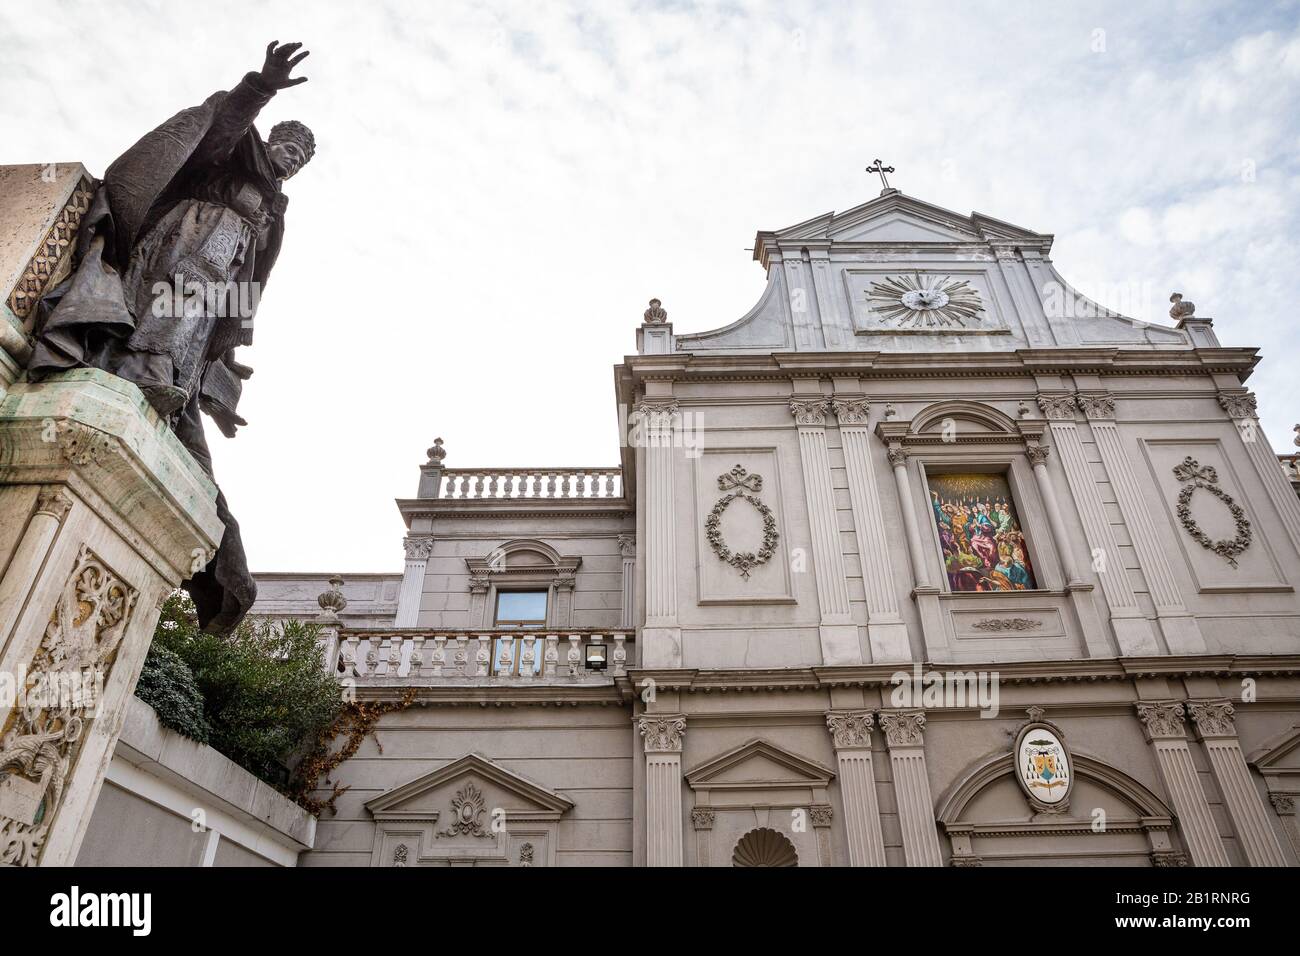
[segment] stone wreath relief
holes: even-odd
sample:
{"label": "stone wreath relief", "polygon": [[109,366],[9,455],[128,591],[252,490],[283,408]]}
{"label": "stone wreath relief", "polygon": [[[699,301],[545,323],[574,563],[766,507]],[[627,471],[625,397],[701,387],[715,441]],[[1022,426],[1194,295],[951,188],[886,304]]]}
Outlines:
{"label": "stone wreath relief", "polygon": [[[748,579],[750,570],[769,561],[774,553],[779,536],[774,515],[768,506],[754,495],[762,490],[762,476],[750,473],[738,463],[730,471],[718,476],[718,488],[727,493],[716,502],[705,523],[707,538],[711,548],[721,560],[737,568],[743,578]],[[721,518],[726,509],[737,499],[743,499],[754,507],[763,518],[763,534],[762,545],[758,552],[733,552],[723,540],[721,529]]]}
{"label": "stone wreath relief", "polygon": [[[1211,466],[1200,466],[1197,460],[1189,456],[1172,470],[1177,480],[1185,484],[1178,497],[1177,515],[1185,531],[1203,547],[1222,557],[1234,568],[1238,566],[1236,558],[1248,548],[1252,540],[1252,527],[1243,509],[1218,484],[1216,469]],[[1190,504],[1193,495],[1197,489],[1203,489],[1216,497],[1227,507],[1235,522],[1236,537],[1232,540],[1214,540],[1202,530],[1192,516]]]}

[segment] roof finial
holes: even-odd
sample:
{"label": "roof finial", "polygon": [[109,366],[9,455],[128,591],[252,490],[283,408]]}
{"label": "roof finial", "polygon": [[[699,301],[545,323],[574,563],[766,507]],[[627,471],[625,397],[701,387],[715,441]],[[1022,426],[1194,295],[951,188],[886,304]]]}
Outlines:
{"label": "roof finial", "polygon": [[1193,316],[1195,311],[1195,305],[1193,302],[1184,300],[1182,294],[1177,291],[1170,295],[1170,300],[1173,304],[1169,312],[1172,319],[1179,320]]}
{"label": "roof finial", "polygon": [[653,298],[649,302],[649,306],[643,314],[645,324],[661,324],[667,322],[667,312],[662,307],[661,299]]}
{"label": "roof finial", "polygon": [[878,158],[873,161],[873,165],[869,165],[865,170],[869,173],[876,173],[880,175],[883,187],[881,195],[897,192],[897,190],[890,187],[885,174],[895,172],[894,166],[884,166],[882,160]]}

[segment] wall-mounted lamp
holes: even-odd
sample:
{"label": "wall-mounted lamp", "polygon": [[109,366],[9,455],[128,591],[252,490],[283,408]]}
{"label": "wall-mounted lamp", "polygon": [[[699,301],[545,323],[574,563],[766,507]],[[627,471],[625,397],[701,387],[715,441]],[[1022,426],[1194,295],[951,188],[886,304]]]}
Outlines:
{"label": "wall-mounted lamp", "polygon": [[585,645],[585,668],[600,671],[607,668],[607,646],[597,639]]}

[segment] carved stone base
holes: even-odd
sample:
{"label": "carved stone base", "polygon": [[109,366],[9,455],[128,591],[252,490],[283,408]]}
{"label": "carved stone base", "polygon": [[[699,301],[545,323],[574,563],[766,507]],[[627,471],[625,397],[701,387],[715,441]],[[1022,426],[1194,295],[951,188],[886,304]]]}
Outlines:
{"label": "carved stone base", "polygon": [[73,864],[158,618],[161,602],[171,590],[209,561],[223,530],[214,507],[216,488],[131,384],[99,371],[79,370],[42,384],[18,383],[0,402],[0,683],[0,859],[17,866]]}

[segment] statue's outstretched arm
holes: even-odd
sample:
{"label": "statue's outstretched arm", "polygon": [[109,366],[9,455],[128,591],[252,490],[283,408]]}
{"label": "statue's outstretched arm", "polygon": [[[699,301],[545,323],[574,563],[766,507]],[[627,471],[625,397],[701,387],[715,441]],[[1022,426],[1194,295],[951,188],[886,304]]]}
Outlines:
{"label": "statue's outstretched arm", "polygon": [[223,162],[252,125],[260,111],[278,91],[307,81],[306,77],[290,78],[292,68],[309,55],[308,50],[294,55],[302,43],[278,44],[273,40],[267,48],[265,61],[260,72],[249,72],[234,89],[227,94],[218,107],[208,131],[195,153],[200,162]]}

